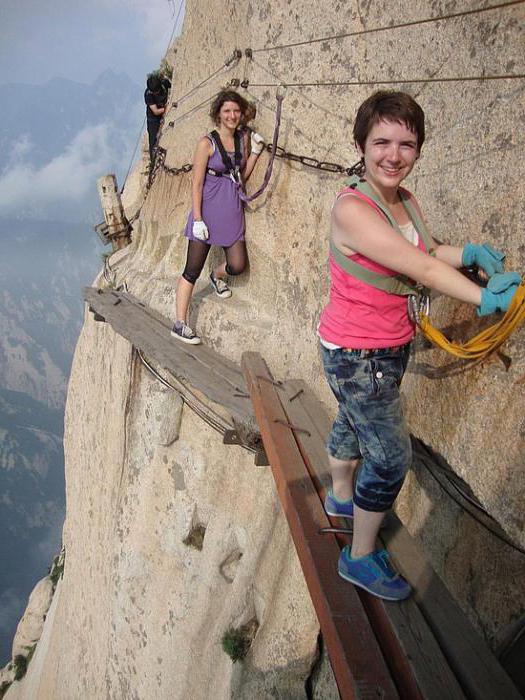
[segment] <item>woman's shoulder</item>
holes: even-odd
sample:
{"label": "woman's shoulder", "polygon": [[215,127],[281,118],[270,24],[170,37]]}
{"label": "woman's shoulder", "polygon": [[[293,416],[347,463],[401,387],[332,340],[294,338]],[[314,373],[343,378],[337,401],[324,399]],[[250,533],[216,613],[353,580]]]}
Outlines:
{"label": "woman's shoulder", "polygon": [[351,187],[345,187],[337,194],[333,206],[334,210],[336,208],[340,211],[351,212],[354,214],[367,213],[372,209],[380,214],[380,210],[376,203],[369,197],[365,194]]}
{"label": "woman's shoulder", "polygon": [[205,150],[211,155],[214,150],[213,142],[211,134],[207,133],[200,138],[197,143],[197,148],[200,149]]}
{"label": "woman's shoulder", "polygon": [[421,209],[417,200],[413,193],[405,188],[399,187],[399,193],[403,200],[408,202],[415,207],[419,214],[421,215]]}

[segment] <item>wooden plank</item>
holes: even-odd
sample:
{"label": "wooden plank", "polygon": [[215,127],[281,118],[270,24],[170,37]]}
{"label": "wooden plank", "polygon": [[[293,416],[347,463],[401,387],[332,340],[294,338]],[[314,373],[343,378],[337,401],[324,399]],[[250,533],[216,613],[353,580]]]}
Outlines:
{"label": "wooden plank", "polygon": [[[231,415],[236,425],[243,428],[240,432],[246,435],[258,434],[252,408],[240,370],[237,374],[232,371],[230,362],[222,363],[220,355],[205,346],[186,346],[173,340],[170,335],[170,327],[168,322],[162,323],[128,294],[122,294],[109,289],[99,290],[88,287],[83,294],[89,305],[105,318],[117,332],[143,351],[146,356],[169,371],[180,380],[194,387],[215,403],[226,408]],[[232,382],[240,376],[243,382]],[[223,363],[226,368],[223,373]]]}
{"label": "wooden plank", "polygon": [[[220,356],[211,348],[208,345],[204,344],[199,347],[199,352],[195,359],[201,362],[213,371],[217,365],[217,357],[220,357],[220,370],[221,376],[229,382],[235,390],[246,392],[245,380],[239,365],[224,356]],[[129,293],[121,293],[132,303],[140,306],[141,310],[162,325],[170,332],[173,324],[169,319],[150,307],[141,303]],[[189,346],[185,346],[189,351]]]}
{"label": "wooden plank", "polygon": [[[403,525],[396,514],[391,512],[385,520],[385,527],[380,532],[379,538],[395,559],[396,565],[414,588],[413,598],[437,641],[445,658],[468,697],[478,700],[493,700],[501,697],[518,700],[520,696],[514,685],[496,658],[455,601],[446,587],[428,562],[422,550]],[[294,401],[285,403],[287,414],[289,409],[290,420],[308,429],[313,437],[307,438],[303,433],[295,435],[312,456],[312,466],[316,470],[318,483],[325,483],[328,469],[326,453],[322,454],[331,424],[321,403],[304,382],[295,380],[284,384],[288,399],[302,389],[301,393]]]}
{"label": "wooden plank", "polygon": [[[463,693],[414,599],[397,602],[389,602],[373,597],[360,589],[356,589],[374,629],[402,698],[423,697],[429,700],[465,698]],[[284,409],[290,422],[308,431],[296,431],[295,436],[304,459],[316,483],[319,495],[324,501],[325,492],[324,487],[330,483],[328,460],[325,444],[331,424],[321,403],[312,393],[304,382],[294,380],[283,384],[280,394]],[[342,545],[351,543],[351,539],[346,535],[339,538]],[[342,526],[341,519],[330,519],[335,526]]]}
{"label": "wooden plank", "polygon": [[420,547],[410,535],[397,516],[393,513],[385,529],[379,534],[393,555],[402,573],[414,587],[414,597],[441,647],[450,665],[468,697],[477,700],[491,700],[502,698],[506,700],[519,700],[522,696],[502,667],[451,595],[445,585],[432,568],[426,559]]}
{"label": "wooden plank", "polygon": [[269,457],[279,496],[289,525],[328,650],[341,697],[345,700],[352,698],[395,698],[399,696],[392,681],[376,640],[354,588],[346,585],[336,574],[336,563],[340,550],[333,536],[320,534],[320,528],[328,526],[328,521],[290,429],[278,421],[287,421],[267,366],[258,353],[244,353],[241,363],[252,400],[266,451]]}

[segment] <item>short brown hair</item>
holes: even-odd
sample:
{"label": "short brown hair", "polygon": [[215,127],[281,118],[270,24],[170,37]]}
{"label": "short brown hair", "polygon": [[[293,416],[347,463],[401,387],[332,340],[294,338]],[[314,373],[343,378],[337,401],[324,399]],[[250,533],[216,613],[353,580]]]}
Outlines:
{"label": "short brown hair", "polygon": [[224,89],[220,91],[212,102],[209,115],[215,124],[219,125],[219,116],[220,110],[224,103],[231,101],[239,105],[241,111],[243,124],[251,119],[246,119],[247,115],[250,111],[251,104],[243,97],[240,94],[233,90]]}
{"label": "short brown hair", "polygon": [[377,91],[364,101],[359,107],[354,124],[353,133],[355,142],[363,152],[366,140],[373,126],[380,121],[394,121],[405,124],[408,128],[416,134],[418,151],[420,151],[425,139],[424,112],[418,103],[407,93],[394,91]]}

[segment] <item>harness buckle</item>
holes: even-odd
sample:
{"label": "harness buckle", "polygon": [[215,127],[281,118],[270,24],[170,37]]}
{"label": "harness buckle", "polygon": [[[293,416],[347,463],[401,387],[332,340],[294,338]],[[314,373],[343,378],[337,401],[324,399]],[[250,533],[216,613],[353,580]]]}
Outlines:
{"label": "harness buckle", "polygon": [[234,170],[230,170],[229,175],[230,179],[237,185],[240,186],[242,185],[242,181],[240,171],[240,169],[237,165]]}
{"label": "harness buckle", "polygon": [[408,295],[407,300],[407,304],[408,316],[412,322],[419,326],[421,323],[421,316],[429,316],[430,310],[430,297],[426,289],[421,286],[417,286],[415,294]]}

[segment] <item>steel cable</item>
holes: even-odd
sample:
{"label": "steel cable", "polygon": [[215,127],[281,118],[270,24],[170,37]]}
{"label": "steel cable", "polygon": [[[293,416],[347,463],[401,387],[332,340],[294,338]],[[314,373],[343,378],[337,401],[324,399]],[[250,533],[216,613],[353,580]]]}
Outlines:
{"label": "steel cable", "polygon": [[[197,396],[182,382],[173,376],[171,380],[175,382],[179,385],[179,389],[159,374],[148,361],[143,354],[141,350],[137,348],[137,353],[139,358],[146,369],[159,381],[168,388],[178,393],[181,397],[184,403],[212,428],[217,432],[223,435],[226,431],[234,429],[234,426],[227,422],[224,418],[207,406],[203,404]],[[250,452],[255,454],[256,450],[245,444],[238,445]]]}
{"label": "steel cable", "polygon": [[496,529],[497,521],[494,521],[494,526],[477,516],[475,510],[477,510],[481,513],[489,520],[494,520],[481,505],[465,493],[463,489],[449,476],[443,468],[439,467],[439,471],[443,473],[443,477],[446,481],[459,495],[462,499],[471,504],[473,508],[466,508],[465,505],[451,489],[446,487],[442,480],[438,477],[434,465],[434,459],[426,459],[424,455],[420,455],[421,461],[426,469],[437,483],[458,506],[484,528],[500,540],[521,554],[525,554],[525,550],[511,540],[504,531],[500,531]]}
{"label": "steel cable", "polygon": [[293,42],[286,44],[250,49],[253,53],[257,53],[301,46],[328,41],[351,37],[416,26],[477,14],[493,10],[505,8],[522,4],[525,0],[513,0],[482,8],[478,8],[455,13],[451,13],[431,18],[427,18],[420,20],[416,20],[379,27],[354,31],[340,34],[320,37],[304,41]]}
{"label": "steel cable", "polygon": [[348,86],[381,85],[416,84],[435,83],[460,82],[485,81],[520,79],[525,78],[525,74],[504,74],[500,75],[476,76],[462,76],[435,78],[421,78],[373,80],[339,81],[296,82],[268,83],[253,83],[246,80],[246,87],[254,88],[297,87],[331,87]]}

